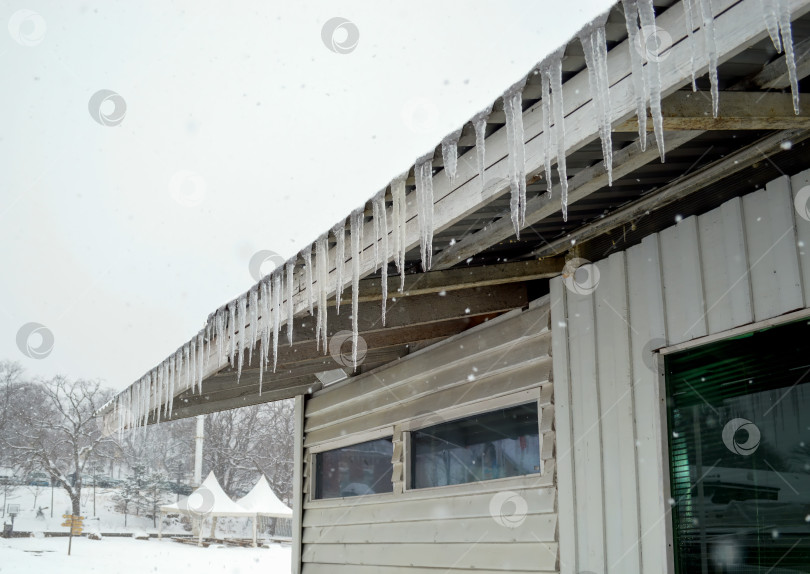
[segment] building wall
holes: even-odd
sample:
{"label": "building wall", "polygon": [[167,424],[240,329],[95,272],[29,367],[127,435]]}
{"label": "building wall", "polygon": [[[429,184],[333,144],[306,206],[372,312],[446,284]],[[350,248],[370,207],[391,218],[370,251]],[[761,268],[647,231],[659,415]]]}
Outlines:
{"label": "building wall", "polygon": [[810,299],[810,226],[807,201],[810,189],[810,170],[794,176],[778,178],[764,189],[729,201],[702,216],[686,218],[668,229],[645,238],[641,244],[594,263],[590,281],[559,277],[551,280],[551,309],[555,393],[559,510],[560,571],[564,574],[599,572],[629,574],[639,572],[667,572],[671,545],[664,402],[656,350],[806,308]]}
{"label": "building wall", "polygon": [[[557,572],[555,476],[549,318],[547,298],[523,311],[514,311],[432,347],[419,351],[381,370],[357,377],[346,384],[328,388],[307,400],[304,408],[304,448],[301,571],[305,574],[427,573],[436,571],[489,573],[502,572]],[[408,490],[405,482],[408,430],[532,400],[539,401],[542,474],[454,486]],[[393,493],[329,500],[310,500],[313,453],[384,436],[394,436]]]}

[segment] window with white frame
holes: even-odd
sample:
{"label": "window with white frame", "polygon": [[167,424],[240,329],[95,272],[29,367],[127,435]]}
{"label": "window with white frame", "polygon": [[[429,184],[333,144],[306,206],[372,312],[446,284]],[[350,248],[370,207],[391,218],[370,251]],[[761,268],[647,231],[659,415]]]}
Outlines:
{"label": "window with white frame", "polygon": [[410,488],[415,489],[460,484],[541,473],[539,430],[539,415],[537,401],[525,404],[503,408],[434,425],[411,432],[409,444],[410,460]]}

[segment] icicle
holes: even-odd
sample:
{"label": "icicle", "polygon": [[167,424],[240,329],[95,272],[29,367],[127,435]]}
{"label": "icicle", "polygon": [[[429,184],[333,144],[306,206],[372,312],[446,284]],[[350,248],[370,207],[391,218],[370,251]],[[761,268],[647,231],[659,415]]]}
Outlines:
{"label": "icicle", "polygon": [[401,278],[399,291],[402,292],[404,288],[405,270],[406,234],[407,213],[406,212],[406,181],[408,172],[406,171],[395,178],[391,183],[392,199],[393,197],[392,219],[393,237],[394,245],[393,249],[395,256],[395,263]]}
{"label": "icicle", "polygon": [[629,50],[631,62],[631,72],[636,108],[636,112],[639,129],[639,141],[642,152],[646,150],[646,143],[647,139],[646,128],[647,123],[646,86],[644,75],[643,59],[639,48],[639,33],[637,0],[622,0],[628,39]]}
{"label": "icicle", "polygon": [[381,286],[382,290],[381,315],[382,325],[385,326],[387,300],[388,256],[388,232],[386,208],[385,195],[385,188],[376,194],[372,200],[373,210],[373,215],[375,222],[375,233],[377,236],[379,244],[379,250],[382,255],[378,264],[375,250],[375,267],[379,265],[381,273]]}
{"label": "icicle", "polygon": [[[650,108],[659,154],[662,162],[664,161],[665,153],[663,126],[663,120],[661,108],[661,84],[659,64],[659,58],[646,58],[647,50],[642,50],[642,54],[646,59],[645,74],[645,81],[649,96]],[[657,30],[654,11],[653,0],[638,0],[637,4],[641,27],[640,31],[642,46],[647,46],[646,30],[653,33]]]}
{"label": "icicle", "polygon": [[169,371],[168,358],[161,363],[161,373],[160,378],[161,382],[160,391],[160,404],[159,406],[164,418],[166,418],[168,412],[169,394]]}
{"label": "icicle", "polygon": [[472,121],[474,127],[476,139],[476,148],[477,166],[482,191],[484,187],[485,163],[485,142],[487,121],[491,112],[492,107],[491,105],[473,116]]}
{"label": "icicle", "polygon": [[770,37],[778,53],[782,53],[782,46],[779,29],[779,22],[780,0],[760,0],[760,5],[764,20]]}
{"label": "icicle", "polygon": [[433,152],[417,159],[414,169],[416,184],[417,207],[419,214],[420,248],[420,252],[423,270],[428,271],[431,266],[432,256],[433,222],[434,201],[432,177],[432,164]]}
{"label": "icicle", "polygon": [[352,270],[352,335],[353,347],[352,352],[353,364],[355,371],[357,366],[357,358],[358,338],[359,284],[361,268],[361,257],[363,245],[363,235],[364,209],[361,207],[352,212],[350,216],[350,232],[351,248]]}
{"label": "icicle", "polygon": [[179,350],[175,352],[173,357],[172,366],[170,374],[169,391],[170,398],[168,408],[168,417],[171,418],[173,409],[173,401],[175,394],[176,386],[176,382],[178,374],[178,370],[182,356]]}
{"label": "icicle", "polygon": [[305,295],[310,316],[314,316],[314,299],[313,284],[312,261],[312,245],[309,245],[299,253],[304,261],[304,281],[299,290],[301,292]]}
{"label": "icicle", "polygon": [[237,371],[237,383],[240,381],[241,373],[243,367],[245,346],[246,342],[246,335],[247,311],[246,313],[247,303],[247,297],[244,293],[239,299],[237,311],[237,319],[236,324],[238,328],[238,333],[237,337],[238,345],[238,355],[237,362],[238,366]]}
{"label": "icicle", "polygon": [[198,358],[196,366],[197,368],[197,381],[198,393],[202,393],[202,384],[204,376],[205,349],[204,330],[201,330],[197,336],[197,344]]}
{"label": "icicle", "polygon": [[553,187],[552,174],[552,158],[554,154],[552,143],[551,130],[551,104],[550,81],[545,68],[541,68],[538,72],[541,77],[541,102],[542,124],[542,132],[541,141],[544,158],[544,168],[546,180],[547,192],[547,197],[551,200]]}
{"label": "icicle", "polygon": [[230,353],[229,361],[231,369],[235,367],[236,339],[236,309],[237,303],[235,299],[227,305],[228,315],[229,349]]}
{"label": "icicle", "polygon": [[800,112],[800,94],[798,84],[798,76],[795,58],[792,31],[790,5],[789,0],[762,0],[763,7],[770,36],[778,52],[784,50],[791,88],[794,111],[797,116]]}
{"label": "icicle", "polygon": [[216,311],[215,318],[215,333],[217,341],[218,351],[218,357],[217,366],[222,366],[222,357],[225,335],[226,308],[221,308]]}
{"label": "icicle", "polygon": [[261,304],[262,326],[260,338],[260,353],[259,376],[259,393],[261,396],[263,380],[263,373],[267,367],[269,354],[269,334],[272,311],[272,293],[271,277],[265,277],[262,281],[260,286],[261,296]]}
{"label": "icicle", "polygon": [[447,175],[451,190],[454,186],[457,175],[458,153],[458,143],[463,128],[449,134],[441,141],[441,150],[445,174]]}
{"label": "icicle", "polygon": [[252,353],[257,341],[257,337],[259,333],[258,324],[259,311],[258,306],[259,290],[259,286],[257,285],[249,292],[250,323],[248,361],[248,365],[252,365]]}
{"label": "icicle", "polygon": [[508,164],[508,175],[510,186],[510,212],[515,234],[519,239],[520,229],[525,225],[526,179],[524,134],[522,112],[522,91],[526,81],[525,78],[518,83],[509,88],[503,95],[503,101],[506,120]]}
{"label": "icicle", "polygon": [[[543,60],[538,67],[541,78],[543,100],[550,96],[550,103],[544,107],[544,117],[548,117],[549,112],[553,115],[554,123],[554,136],[556,147],[557,169],[560,181],[563,219],[567,222],[568,190],[564,117],[564,105],[562,93],[562,60],[564,53],[564,49],[560,49]],[[550,190],[551,183],[550,170],[550,159],[552,151],[550,133],[548,138],[545,142],[547,146],[546,157],[547,182]]]}
{"label": "icicle", "polygon": [[293,260],[287,262],[285,271],[286,287],[286,308],[287,314],[286,327],[286,331],[289,344],[292,345],[293,341],[294,313],[293,293],[294,291],[294,277],[295,261]]}
{"label": "icicle", "polygon": [[185,382],[183,390],[189,389],[191,385],[190,370],[191,353],[190,352],[190,343],[186,343],[183,347],[183,361],[185,377]]}
{"label": "icicle", "polygon": [[189,360],[187,363],[187,375],[188,385],[193,393],[195,389],[196,368],[197,359],[196,338],[192,338],[189,344]]}
{"label": "icicle", "polygon": [[695,68],[696,51],[694,35],[695,24],[693,10],[692,0],[683,0],[686,30],[687,32],[687,40],[690,46],[690,64],[692,88],[693,92],[697,92],[696,79],[696,66]]}
{"label": "icicle", "polygon": [[588,24],[580,33],[579,37],[582,44],[589,75],[589,84],[592,98],[598,122],[604,162],[608,177],[609,186],[612,186],[612,162],[611,111],[607,62],[607,49],[605,27],[608,15],[607,13]]}
{"label": "icicle", "polygon": [[332,228],[332,232],[336,240],[335,256],[336,276],[336,285],[335,289],[336,301],[336,311],[339,315],[340,302],[344,287],[343,279],[343,275],[345,263],[345,220],[341,220],[341,222],[337,224]]}
{"label": "icicle", "polygon": [[282,310],[282,271],[280,268],[273,276],[273,300],[274,304],[273,321],[273,372],[276,371],[278,352],[278,343]]}
{"label": "icicle", "polygon": [[[717,68],[718,66],[718,57],[715,34],[714,18],[712,13],[711,0],[698,0],[700,5],[704,31],[705,45],[709,60],[709,76],[710,80],[713,109],[713,117],[718,117],[719,95],[719,84]],[[644,11],[640,10],[642,21],[642,25],[645,25],[644,20]],[[646,0],[651,3],[653,0]],[[642,3],[641,8],[645,5]]]}
{"label": "icicle", "polygon": [[316,342],[316,348],[320,348],[320,340],[323,339],[323,350],[325,354],[328,350],[327,343],[327,302],[329,270],[328,259],[328,234],[323,234],[316,240],[316,259],[317,297]]}

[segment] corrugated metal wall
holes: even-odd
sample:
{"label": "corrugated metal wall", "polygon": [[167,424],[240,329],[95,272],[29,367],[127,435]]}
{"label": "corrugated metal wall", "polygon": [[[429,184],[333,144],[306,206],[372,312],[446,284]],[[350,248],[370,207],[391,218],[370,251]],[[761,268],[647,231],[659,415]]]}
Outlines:
{"label": "corrugated metal wall", "polygon": [[653,350],[805,308],[810,300],[810,206],[810,170],[794,176],[778,178],[764,189],[730,201],[699,217],[690,217],[657,234],[646,237],[641,244],[597,262],[590,270],[590,279],[557,277],[551,281],[551,302],[555,391],[559,514],[560,568],[563,574],[589,572],[621,574],[667,572],[671,538],[665,472],[664,406]]}
{"label": "corrugated metal wall", "polygon": [[[309,487],[313,449],[348,445],[372,431],[393,435],[393,492],[353,498],[303,501],[302,573],[369,574],[457,572],[492,574],[499,572],[556,572],[558,556],[556,538],[557,517],[553,450],[554,446],[549,317],[547,302],[522,312],[514,312],[397,362],[382,370],[359,377],[346,385],[324,391],[306,402],[304,484]],[[540,412],[542,474],[410,491],[404,488],[407,456],[405,434],[427,416],[434,423],[479,411],[500,408],[496,403],[514,401],[526,402],[537,399]],[[511,524],[499,523],[495,503],[505,496],[509,500],[519,497],[526,505]],[[514,507],[502,511],[511,517]]]}

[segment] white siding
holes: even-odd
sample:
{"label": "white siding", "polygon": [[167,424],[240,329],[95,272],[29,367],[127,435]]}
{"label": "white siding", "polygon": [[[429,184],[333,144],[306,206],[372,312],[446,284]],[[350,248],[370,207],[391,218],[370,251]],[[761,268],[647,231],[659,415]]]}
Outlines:
{"label": "white siding", "polygon": [[805,308],[810,290],[810,258],[806,255],[810,238],[810,222],[798,216],[793,203],[800,189],[810,183],[810,170],[791,178],[781,177],[762,190],[729,201],[702,216],[688,218],[660,233],[646,237],[641,244],[596,263],[601,277],[593,293],[583,295],[567,290],[560,276],[551,281],[551,301],[558,451],[558,491],[560,515],[560,571],[565,574],[587,571],[621,574],[667,571],[671,539],[665,445],[665,406],[660,387],[655,350]]}
{"label": "white siding", "polygon": [[[558,555],[554,449],[554,415],[548,302],[515,311],[377,371],[317,394],[305,402],[303,483],[307,484],[311,468],[308,463],[313,452],[366,440],[375,433],[393,435],[393,493],[343,499],[304,500],[301,562],[303,574],[377,573],[476,572],[557,572]],[[404,488],[407,453],[406,431],[427,416],[435,422],[536,399],[540,408],[540,446],[542,474],[438,488],[410,490]],[[526,501],[526,519],[515,528],[498,523],[493,516],[493,497],[506,491]],[[511,515],[511,506],[503,512]]]}

